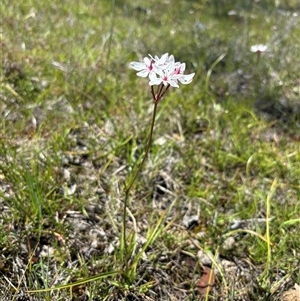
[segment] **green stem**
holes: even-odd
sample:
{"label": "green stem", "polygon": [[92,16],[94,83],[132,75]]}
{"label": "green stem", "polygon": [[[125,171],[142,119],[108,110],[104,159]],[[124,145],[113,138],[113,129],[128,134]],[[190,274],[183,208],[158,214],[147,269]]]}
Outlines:
{"label": "green stem", "polygon": [[151,144],[153,133],[158,103],[158,102],[159,101],[154,99],[154,106],[151,125],[150,132],[145,152],[143,159],[138,168],[132,179],[130,180],[129,184],[125,188],[125,197],[123,211],[123,224],[122,235],[122,239],[121,243],[123,244],[124,252],[125,259],[126,269],[128,269],[127,251],[126,232],[126,212],[128,205],[129,194],[132,187],[137,177],[141,170],[149,152],[149,151]]}
{"label": "green stem", "polygon": [[256,65],[255,63],[254,68],[252,72],[246,85],[246,90],[249,87],[251,82],[252,82],[254,77],[255,77],[257,69],[258,63],[259,65],[260,57],[260,52],[258,52],[257,54]]}
{"label": "green stem", "polygon": [[130,191],[137,177],[140,172],[148,154],[151,144],[153,132],[155,122],[155,118],[158,104],[158,102],[155,102],[153,112],[151,125],[150,132],[148,140],[147,145],[143,159],[139,166],[137,171],[125,191],[126,195],[129,194]]}

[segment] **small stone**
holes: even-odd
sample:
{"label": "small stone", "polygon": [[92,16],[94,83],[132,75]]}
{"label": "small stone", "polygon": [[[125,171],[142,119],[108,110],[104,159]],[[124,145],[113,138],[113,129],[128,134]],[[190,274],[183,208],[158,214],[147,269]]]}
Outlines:
{"label": "small stone", "polygon": [[114,251],[114,246],[111,244],[109,244],[105,249],[105,253],[108,254],[112,254]]}
{"label": "small stone", "polygon": [[199,216],[197,215],[193,215],[189,216],[185,215],[183,218],[182,224],[183,224],[185,228],[189,230],[190,229],[194,228],[193,227],[198,225],[199,223]]}
{"label": "small stone", "polygon": [[199,250],[197,254],[197,256],[202,265],[207,266],[211,266],[212,264],[212,262],[210,258],[203,250]]}
{"label": "small stone", "polygon": [[232,250],[234,249],[235,241],[234,237],[229,237],[226,239],[225,240],[222,245],[223,249],[227,251]]}

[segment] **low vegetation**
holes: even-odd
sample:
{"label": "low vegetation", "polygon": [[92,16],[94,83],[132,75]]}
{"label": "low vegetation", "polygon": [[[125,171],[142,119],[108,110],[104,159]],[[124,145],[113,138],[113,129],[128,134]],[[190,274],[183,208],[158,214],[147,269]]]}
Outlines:
{"label": "low vegetation", "polygon": [[[300,300],[300,122],[300,6],[297,0],[273,1],[114,0],[88,1],[4,0],[0,5],[2,16],[1,44],[0,139],[0,296],[2,301],[69,300],[280,300]],[[151,148],[128,198],[126,251],[122,242],[122,222],[125,186],[142,159],[151,123],[153,104],[148,82],[138,77],[129,66],[130,61],[140,61],[150,53],[159,56],[167,52],[175,56],[176,60],[187,63],[187,73],[196,73],[192,83],[179,89],[171,88],[159,103]],[[262,51],[251,49],[256,44],[268,46]]]}

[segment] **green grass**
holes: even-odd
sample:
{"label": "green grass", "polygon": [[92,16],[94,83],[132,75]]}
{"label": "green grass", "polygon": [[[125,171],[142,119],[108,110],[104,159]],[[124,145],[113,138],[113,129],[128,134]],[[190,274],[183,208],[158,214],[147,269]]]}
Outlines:
{"label": "green grass", "polygon": [[[296,283],[300,284],[300,200],[300,104],[299,100],[300,30],[298,1],[168,1],[50,1],[4,1],[1,5],[1,19],[0,166],[0,291],[4,293],[3,300],[17,300],[24,294],[28,300],[81,300],[88,293],[90,300],[202,300],[275,300]],[[148,54],[160,55],[166,52],[173,54],[177,60],[187,63],[188,73],[195,72],[196,76],[191,85],[170,90],[159,104],[152,145],[144,167],[130,193],[128,225],[129,269],[124,272],[124,251],[121,244],[124,185],[132,176],[131,172],[140,161],[150,128],[153,106],[147,80],[137,77],[128,62],[140,60]],[[197,294],[196,282],[201,276],[201,260],[196,256],[202,249],[208,254],[215,271],[215,284],[208,297]],[[252,44],[268,44],[268,51],[262,54],[258,63],[256,54],[249,51]],[[198,221],[190,230],[182,224],[185,214],[193,216],[201,212]],[[242,229],[230,228],[235,220],[248,220]],[[231,275],[225,260],[241,270]],[[223,244],[228,237],[235,239],[229,249]]]}

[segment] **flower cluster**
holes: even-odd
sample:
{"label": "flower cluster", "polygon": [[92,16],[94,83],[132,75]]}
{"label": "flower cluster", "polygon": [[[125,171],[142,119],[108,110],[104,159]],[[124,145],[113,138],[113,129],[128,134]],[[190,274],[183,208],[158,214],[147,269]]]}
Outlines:
{"label": "flower cluster", "polygon": [[190,74],[186,75],[184,73],[186,67],[186,63],[175,62],[174,56],[166,53],[161,56],[162,57],[148,55],[150,57],[145,57],[142,62],[131,62],[130,65],[134,70],[139,71],[136,76],[145,77],[149,77],[150,80],[149,83],[150,86],[159,85],[170,86],[174,87],[179,88],[178,82],[185,84],[190,84],[195,74],[195,73]]}
{"label": "flower cluster", "polygon": [[262,53],[266,51],[268,47],[265,45],[259,44],[258,44],[251,46],[251,47],[250,51],[258,54]]}

